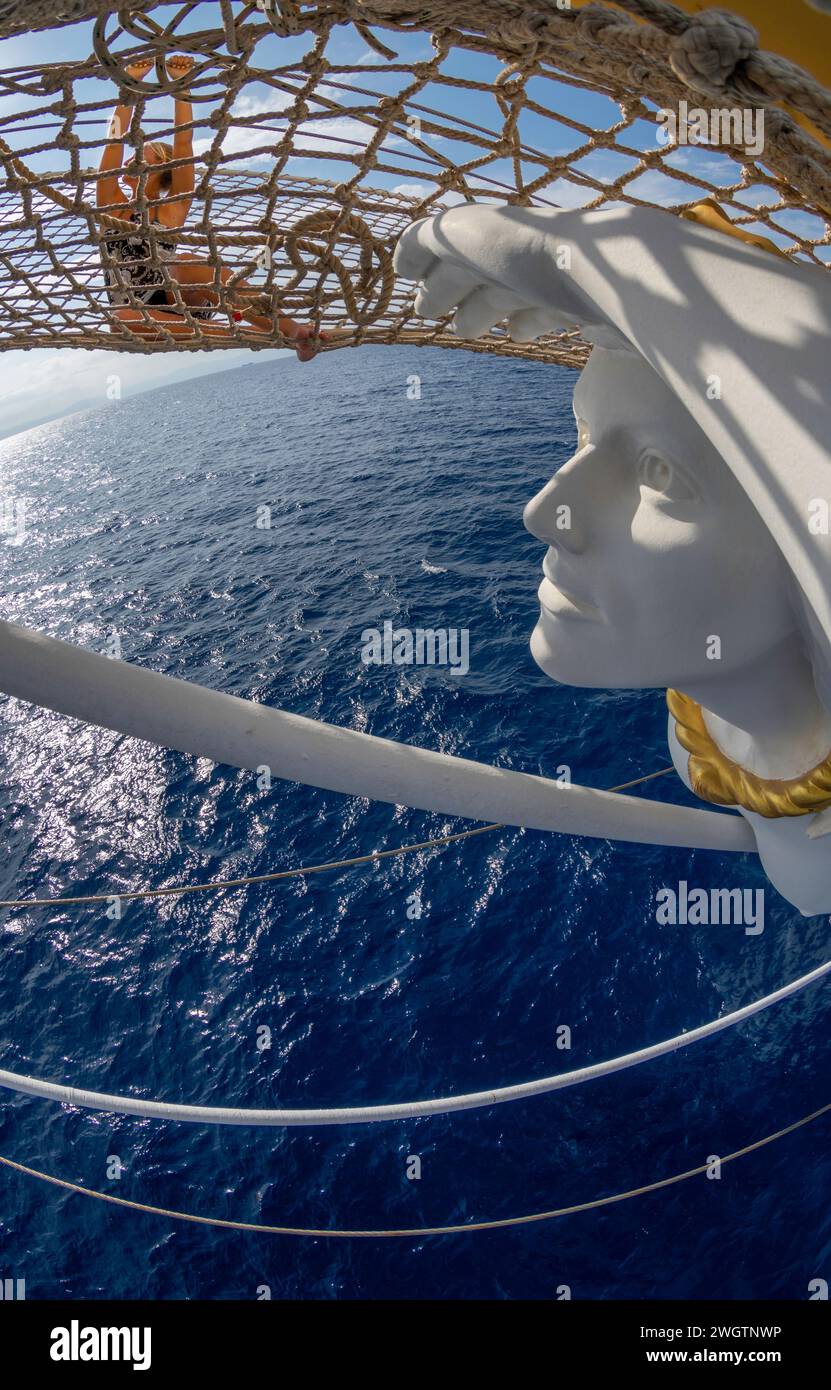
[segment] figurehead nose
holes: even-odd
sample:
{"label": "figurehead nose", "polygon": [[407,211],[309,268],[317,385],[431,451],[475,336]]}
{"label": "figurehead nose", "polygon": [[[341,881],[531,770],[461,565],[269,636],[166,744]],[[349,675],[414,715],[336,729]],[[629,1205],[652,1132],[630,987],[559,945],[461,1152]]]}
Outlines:
{"label": "figurehead nose", "polygon": [[588,444],[569,460],[526,506],[523,513],[523,523],[530,533],[545,544],[577,555],[586,549],[588,538],[588,520],[590,505],[587,482],[595,449]]}

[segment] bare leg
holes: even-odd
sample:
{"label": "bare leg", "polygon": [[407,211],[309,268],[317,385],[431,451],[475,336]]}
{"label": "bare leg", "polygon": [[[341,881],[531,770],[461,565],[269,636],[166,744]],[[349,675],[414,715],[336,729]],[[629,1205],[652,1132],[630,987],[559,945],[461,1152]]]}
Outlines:
{"label": "bare leg", "polygon": [[[153,338],[161,338],[164,332],[183,339],[195,336],[195,331],[179,313],[149,307],[144,310],[118,307],[114,312],[114,317],[121,323],[125,324],[132,333]],[[229,328],[207,322],[199,322],[198,331],[207,337],[238,341],[238,335],[231,332]],[[154,323],[159,324],[158,328],[153,327]]]}
{"label": "bare leg", "polygon": [[[114,317],[136,335],[158,339],[168,334],[181,339],[192,338],[197,331],[206,337],[227,340],[239,345],[240,331],[233,332],[228,328],[208,322],[200,322],[197,330],[193,330],[181,314],[149,307],[144,311],[128,308],[119,308],[114,311]],[[296,340],[296,349],[299,360],[307,362],[317,355],[317,349],[307,344],[307,339],[313,336],[313,327],[300,325]],[[270,333],[272,326],[269,319],[260,332]],[[242,329],[242,336],[246,337],[248,330]],[[113,325],[111,331],[117,331]],[[320,334],[325,339],[328,335]]]}
{"label": "bare leg", "polygon": [[[183,257],[168,265],[170,276],[177,281],[184,303],[193,307],[220,304],[220,296],[216,288],[216,273],[212,264],[189,257],[186,252]],[[244,319],[261,332],[269,334],[272,330],[272,317],[256,313],[253,303],[261,298],[261,293],[246,281],[239,281],[228,294],[228,300]],[[307,341],[315,335],[312,325],[302,325],[288,317],[280,317],[277,322],[280,332],[294,344],[300,361],[307,361],[316,355],[316,349]],[[221,265],[218,272],[221,283],[225,286],[233,278],[233,271]],[[321,332],[320,337],[325,341],[327,336]]]}

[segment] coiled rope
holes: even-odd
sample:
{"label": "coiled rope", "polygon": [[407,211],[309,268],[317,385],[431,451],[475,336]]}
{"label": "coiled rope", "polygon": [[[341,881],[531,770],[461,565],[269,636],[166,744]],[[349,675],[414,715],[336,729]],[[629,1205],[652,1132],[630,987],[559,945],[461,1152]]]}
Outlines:
{"label": "coiled rope", "polygon": [[0,1087],[79,1108],[136,1115],[146,1118],[215,1125],[236,1125],[268,1127],[349,1125],[435,1116],[526,1099],[588,1082],[661,1057],[701,1041],[735,1025],[801,991],[831,973],[831,959],[814,970],[742,1008],[664,1041],[593,1065],[510,1086],[440,1098],[370,1106],[306,1109],[248,1109],[176,1104],[84,1090],[0,1070]]}
{"label": "coiled rope", "polygon": [[[0,1164],[10,1169],[78,1195],[152,1215],[217,1228],[277,1235],[326,1239],[368,1239],[410,1238],[479,1232],[534,1224],[605,1207],[664,1189],[705,1173],[712,1167],[711,1161],[690,1169],[636,1188],[560,1208],[513,1217],[441,1226],[394,1229],[347,1229],[290,1227],[209,1217],[143,1203],[91,1189],[0,1156]],[[721,1166],[754,1152],[812,1123],[831,1111],[831,1102],[793,1123],[720,1158]]]}
{"label": "coiled rope", "polygon": [[[122,901],[212,891],[268,882],[361,865],[417,851],[446,846],[451,843],[505,828],[501,823],[493,823],[415,843],[373,852],[366,855],[260,875],[246,876],[201,884],[168,886],[163,888],[149,888],[117,893],[14,900],[0,900],[0,909],[42,907],[58,907],[99,902],[110,903],[115,897]],[[673,765],[607,789],[611,792],[620,792],[675,771]]]}

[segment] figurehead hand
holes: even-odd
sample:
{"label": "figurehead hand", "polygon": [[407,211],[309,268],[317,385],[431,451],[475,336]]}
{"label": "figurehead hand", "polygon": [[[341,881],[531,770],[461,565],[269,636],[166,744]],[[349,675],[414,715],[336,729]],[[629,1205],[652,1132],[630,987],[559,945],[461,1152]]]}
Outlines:
{"label": "figurehead hand", "polygon": [[468,339],[479,337],[507,318],[511,338],[521,342],[565,328],[576,321],[567,289],[560,290],[561,304],[551,302],[550,285],[556,278],[556,263],[542,275],[548,291],[544,297],[537,295],[533,277],[524,273],[524,263],[540,261],[540,231],[525,221],[525,209],[504,209],[476,204],[451,208],[435,217],[419,220],[405,231],[395,250],[395,270],[400,277],[419,282],[414,311],[423,318],[440,319],[454,311],[453,326],[459,335]]}

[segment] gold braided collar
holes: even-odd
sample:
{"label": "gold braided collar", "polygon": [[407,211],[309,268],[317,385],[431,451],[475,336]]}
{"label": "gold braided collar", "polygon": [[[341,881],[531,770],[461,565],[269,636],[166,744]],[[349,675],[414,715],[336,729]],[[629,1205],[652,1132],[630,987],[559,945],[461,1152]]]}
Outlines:
{"label": "gold braided collar", "polygon": [[743,768],[723,753],[707,729],[701,706],[691,698],[676,690],[668,689],[667,704],[674,719],[677,739],[690,754],[688,770],[692,788],[699,797],[711,803],[738,806],[768,818],[801,816],[820,811],[831,805],[831,755],[803,776],[785,780],[765,779]]}

